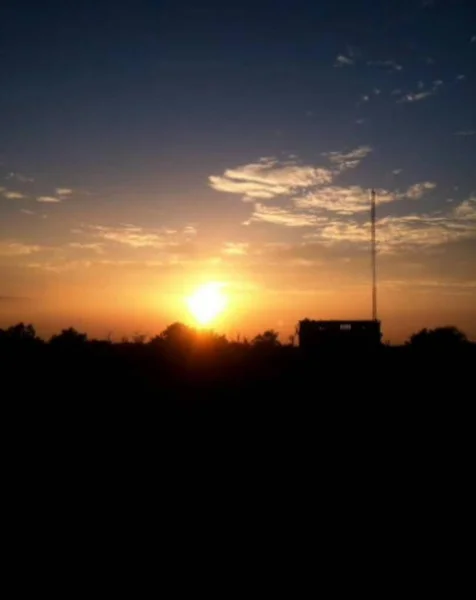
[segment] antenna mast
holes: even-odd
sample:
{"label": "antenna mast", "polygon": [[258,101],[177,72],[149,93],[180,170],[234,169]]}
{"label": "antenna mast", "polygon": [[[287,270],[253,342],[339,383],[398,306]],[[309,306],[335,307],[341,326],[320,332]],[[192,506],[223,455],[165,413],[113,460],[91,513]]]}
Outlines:
{"label": "antenna mast", "polygon": [[377,319],[377,284],[376,261],[376,194],[374,188],[371,191],[371,255],[372,277],[372,318],[375,322]]}

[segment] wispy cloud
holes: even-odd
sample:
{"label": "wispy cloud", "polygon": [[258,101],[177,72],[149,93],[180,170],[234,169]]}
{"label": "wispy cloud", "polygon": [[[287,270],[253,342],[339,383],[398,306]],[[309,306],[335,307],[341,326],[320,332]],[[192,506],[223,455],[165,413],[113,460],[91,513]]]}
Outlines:
{"label": "wispy cloud", "polygon": [[[420,215],[414,214],[398,217],[394,215],[377,220],[377,236],[379,252],[384,253],[407,252],[433,248],[444,244],[457,242],[476,238],[476,198],[469,198],[447,214],[433,213]],[[305,239],[332,245],[343,243],[362,244],[368,246],[370,237],[370,225],[368,221],[362,223],[355,220],[333,220],[317,228],[314,233],[308,235]]]}
{"label": "wispy cloud", "polygon": [[475,43],[476,41],[476,35],[473,35],[470,39],[470,43]]}
{"label": "wispy cloud", "polygon": [[441,80],[435,80],[429,89],[424,90],[425,84],[421,81],[418,82],[417,87],[419,91],[415,92],[408,92],[402,97],[397,100],[398,103],[408,103],[417,102],[423,100],[436,94],[444,82]]}
{"label": "wispy cloud", "polygon": [[343,152],[337,152],[335,151],[322,154],[329,158],[330,162],[336,165],[340,171],[356,168],[364,158],[372,152],[372,148],[369,146],[361,146],[347,153]]}
{"label": "wispy cloud", "polygon": [[38,245],[26,244],[19,242],[0,242],[0,256],[16,256],[29,255],[33,253],[41,251],[42,247]]}
{"label": "wispy cloud", "polygon": [[454,135],[461,136],[471,136],[476,135],[476,130],[462,130],[454,133],[456,134]]}
{"label": "wispy cloud", "polygon": [[92,261],[84,260],[74,260],[70,261],[66,260],[60,260],[62,261],[53,262],[49,261],[43,262],[32,262],[27,265],[28,268],[40,270],[48,272],[57,273],[61,273],[74,270],[88,269],[94,264]]}
{"label": "wispy cloud", "polygon": [[[142,248],[152,248],[163,249],[171,247],[177,247],[189,242],[190,238],[196,235],[197,231],[193,226],[187,226],[181,230],[164,228],[160,229],[147,229],[131,224],[122,224],[118,226],[88,225],[83,229],[73,229],[72,233],[87,235],[100,239],[104,241],[117,243],[137,249]],[[95,249],[96,253],[100,251],[95,247],[102,247],[102,244],[90,243],[77,243],[71,243],[71,247]]]}
{"label": "wispy cloud", "polygon": [[59,187],[61,188],[56,188],[56,190],[55,191],[58,196],[62,196],[62,197],[71,195],[73,192],[74,191],[70,188],[63,188]]}
{"label": "wispy cloud", "polygon": [[19,173],[13,172],[11,172],[6,175],[5,179],[10,180],[15,180],[21,183],[29,183],[34,182],[34,178],[26,176],[26,175]]}
{"label": "wispy cloud", "polygon": [[399,100],[399,102],[403,103],[410,102],[417,102],[422,100],[433,95],[436,92],[429,90],[427,91],[415,93],[409,93]]}
{"label": "wispy cloud", "polygon": [[22,193],[17,191],[3,190],[2,192],[5,198],[10,199],[24,199],[26,196]]}
{"label": "wispy cloud", "polygon": [[237,256],[242,255],[246,255],[248,251],[249,245],[248,243],[240,242],[227,242],[224,247],[222,251],[224,254],[231,255],[235,255]]}
{"label": "wispy cloud", "polygon": [[74,242],[69,244],[69,247],[82,250],[89,250],[94,252],[98,254],[102,254],[104,253],[104,249],[101,243],[86,243]]}
{"label": "wispy cloud", "polygon": [[367,61],[367,65],[385,68],[391,71],[399,71],[403,70],[403,67],[395,61],[393,60],[370,60],[372,61]]}
{"label": "wispy cloud", "polygon": [[400,194],[400,197],[406,197],[413,200],[417,200],[422,198],[426,193],[436,188],[436,184],[432,182],[426,182],[418,183],[413,185],[409,187],[407,191]]}
{"label": "wispy cloud", "polygon": [[44,203],[57,203],[61,202],[61,199],[57,197],[51,196],[41,196],[36,198],[37,202]]}
{"label": "wispy cloud", "polygon": [[333,173],[330,169],[301,165],[294,161],[281,162],[273,158],[265,158],[256,163],[246,165],[233,169],[227,169],[222,176],[209,176],[209,183],[212,188],[218,191],[242,195],[244,201],[250,201],[258,199],[271,199],[279,196],[290,195],[298,190],[332,181]]}
{"label": "wispy cloud", "polygon": [[22,212],[24,214],[28,215],[32,215],[37,214],[33,211],[28,209],[21,209],[20,212]]}
{"label": "wispy cloud", "polygon": [[[295,199],[295,206],[299,209],[319,209],[342,215],[351,215],[369,211],[370,201],[370,190],[357,186],[349,186],[345,187],[335,186],[326,186],[306,195],[305,197]],[[423,195],[436,187],[436,184],[429,182],[423,182],[412,185],[405,191],[391,191],[383,189],[376,189],[376,200],[378,205],[385,204],[406,198],[414,200],[420,199]]]}
{"label": "wispy cloud", "polygon": [[354,64],[354,59],[346,56],[342,54],[339,54],[336,58],[334,65],[335,67],[339,67],[350,66]]}
{"label": "wispy cloud", "polygon": [[256,203],[251,218],[244,224],[249,224],[252,222],[263,222],[290,227],[309,227],[317,225],[322,222],[328,220],[324,217],[320,217],[311,213],[301,213],[297,212],[292,208],[287,208],[274,207]]}
{"label": "wispy cloud", "polygon": [[[370,210],[370,191],[359,186],[350,186],[346,187],[334,186],[326,186],[295,200],[295,205],[297,209],[306,209],[313,210],[318,209],[342,215],[349,215]],[[377,202],[381,204],[393,201],[396,197],[385,190],[378,190],[377,197]]]}

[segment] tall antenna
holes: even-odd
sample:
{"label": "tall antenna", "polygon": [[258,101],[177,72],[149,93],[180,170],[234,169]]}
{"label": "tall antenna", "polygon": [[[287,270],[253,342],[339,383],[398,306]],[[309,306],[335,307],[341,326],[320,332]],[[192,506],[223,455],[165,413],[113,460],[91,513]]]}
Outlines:
{"label": "tall antenna", "polygon": [[377,284],[376,261],[376,194],[374,188],[371,191],[371,255],[372,277],[372,318],[375,322],[377,319]]}

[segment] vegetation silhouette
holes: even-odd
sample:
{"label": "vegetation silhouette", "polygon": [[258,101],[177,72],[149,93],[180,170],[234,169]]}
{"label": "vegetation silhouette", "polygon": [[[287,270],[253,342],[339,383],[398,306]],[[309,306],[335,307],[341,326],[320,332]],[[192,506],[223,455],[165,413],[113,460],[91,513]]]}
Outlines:
{"label": "vegetation silhouette", "polygon": [[[416,391],[419,385],[444,393],[445,377],[454,386],[463,382],[476,358],[476,344],[469,341],[463,332],[452,326],[424,329],[413,334],[403,346],[382,345],[373,351],[358,350],[342,353],[337,350],[306,353],[292,343],[280,343],[277,331],[267,330],[251,339],[231,340],[211,330],[198,330],[176,321],[159,334],[149,338],[141,334],[120,341],[89,339],[87,335],[71,327],[45,341],[38,337],[33,325],[20,323],[0,331],[0,356],[5,381],[12,378],[23,383],[18,393],[23,395],[47,392],[49,398],[81,399],[84,403],[98,398],[103,402],[135,398],[171,400],[181,406],[196,406],[218,400],[232,404],[238,402],[256,407],[268,403],[312,401],[328,402],[330,398],[338,396],[378,398],[385,394],[401,393],[406,397]],[[438,384],[428,376],[428,369],[439,369]]]}

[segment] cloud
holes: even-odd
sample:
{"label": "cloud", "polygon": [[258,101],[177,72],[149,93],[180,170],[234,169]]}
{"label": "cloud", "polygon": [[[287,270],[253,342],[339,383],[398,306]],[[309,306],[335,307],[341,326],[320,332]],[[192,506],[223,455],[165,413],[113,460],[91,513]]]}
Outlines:
{"label": "cloud", "polygon": [[476,130],[462,130],[454,133],[456,134],[454,135],[461,136],[472,136],[476,134]]}
{"label": "cloud", "polygon": [[2,192],[5,198],[10,199],[23,199],[26,197],[23,193],[15,191],[3,190],[2,191]]}
{"label": "cloud", "polygon": [[20,212],[24,213],[22,214],[32,215],[37,214],[33,211],[28,209],[21,209]]}
{"label": "cloud", "polygon": [[255,206],[254,211],[249,221],[245,222],[245,224],[249,224],[252,222],[265,222],[288,227],[305,227],[314,226],[322,222],[328,220],[324,217],[319,217],[313,214],[301,213],[297,213],[292,209],[268,206],[258,203]]}
{"label": "cloud", "polygon": [[396,103],[408,103],[417,102],[429,97],[435,95],[443,84],[443,80],[436,80],[432,82],[432,86],[430,89],[423,91],[425,85],[423,81],[418,82],[418,92],[411,92],[407,93],[401,98]]}
{"label": "cloud", "polygon": [[37,202],[44,203],[57,203],[61,202],[61,199],[56,197],[50,196],[41,196],[36,198]]}
{"label": "cloud", "polygon": [[[128,246],[132,248],[157,248],[162,249],[172,247],[178,247],[188,242],[190,237],[198,232],[191,226],[187,226],[181,231],[165,228],[157,230],[150,230],[131,224],[122,224],[114,227],[98,225],[87,226],[86,229],[78,229],[72,230],[73,233],[84,234],[89,234],[105,241],[112,242]],[[87,246],[92,247],[92,244],[84,245],[83,243],[83,247]]]}
{"label": "cloud", "polygon": [[233,169],[227,169],[222,176],[209,176],[209,183],[212,188],[218,191],[242,195],[244,201],[250,201],[258,199],[271,199],[279,196],[290,195],[301,189],[330,182],[334,173],[329,169],[300,165],[295,161],[280,162],[273,158],[266,158],[256,162]]}
{"label": "cloud", "polygon": [[97,253],[98,254],[103,254],[104,252],[103,246],[99,243],[84,243],[74,242],[69,244],[69,247],[77,249],[87,250],[91,250]]}
{"label": "cloud", "polygon": [[[476,197],[465,201],[447,214],[434,213],[421,215],[413,214],[398,217],[394,216],[385,217],[377,220],[377,239],[378,249],[380,253],[408,252],[434,248],[442,245],[476,238]],[[324,224],[305,238],[328,245],[333,245],[343,243],[360,244],[368,248],[370,237],[370,222],[361,223],[355,220],[334,220]]]}
{"label": "cloud", "polygon": [[90,261],[82,260],[77,260],[73,261],[49,262],[40,262],[28,263],[27,268],[42,270],[55,273],[60,273],[73,270],[90,268],[94,263]]}
{"label": "cloud", "polygon": [[189,236],[193,236],[197,235],[198,231],[197,230],[194,226],[188,225],[183,230],[184,235]]}
{"label": "cloud", "polygon": [[[308,209],[312,210],[319,209],[343,215],[351,215],[361,212],[368,212],[370,209],[370,190],[357,186],[339,187],[341,186],[327,186],[310,193],[304,197],[295,199],[295,206],[299,209]],[[377,190],[377,203],[381,204],[393,201],[396,197],[385,190]]]}
{"label": "cloud", "polygon": [[11,180],[13,179],[21,183],[29,183],[34,182],[34,178],[26,176],[20,173],[10,172],[4,179]]}
{"label": "cloud", "polygon": [[367,65],[381,67],[389,69],[391,71],[399,71],[403,70],[403,67],[395,61],[393,60],[376,60],[374,61],[369,61],[368,60]]}
{"label": "cloud", "polygon": [[332,152],[324,153],[323,155],[328,157],[331,163],[337,165],[340,171],[356,168],[365,157],[372,152],[372,148],[369,146],[361,146],[347,153],[337,152]]}
{"label": "cloud", "polygon": [[434,94],[436,92],[430,91],[424,91],[426,92],[410,93],[406,94],[403,98],[398,101],[404,103],[409,102],[415,102],[420,101]]}
{"label": "cloud", "polygon": [[68,196],[72,194],[73,192],[73,190],[69,188],[56,188],[56,190],[55,191],[58,196]]}
{"label": "cloud", "polygon": [[457,74],[456,80],[458,81],[462,81],[466,79],[466,76],[463,74],[459,74],[458,76]]}
{"label": "cloud", "polygon": [[418,183],[413,185],[409,187],[407,191],[400,195],[400,197],[406,197],[410,199],[415,200],[422,198],[425,193],[432,190],[436,188],[436,184],[432,182],[424,182]]}
{"label": "cloud", "polygon": [[249,245],[248,243],[237,242],[227,242],[222,252],[229,255],[246,255],[248,251]]}
{"label": "cloud", "polygon": [[42,246],[36,245],[26,244],[18,242],[0,242],[0,256],[16,256],[29,255],[33,253],[38,252],[42,250]]}
{"label": "cloud", "polygon": [[476,35],[473,35],[470,39],[470,43],[475,43],[476,41]]}
{"label": "cloud", "polygon": [[336,67],[350,66],[354,64],[354,60],[344,55],[340,54],[336,58],[334,65]]}
{"label": "cloud", "polygon": [[391,172],[395,175],[398,175],[402,173],[403,169],[395,169]]}
{"label": "cloud", "polygon": [[[306,195],[305,197],[295,199],[295,206],[299,209],[319,209],[328,211],[342,215],[352,215],[362,212],[368,212],[370,209],[370,190],[357,186],[349,186],[345,187],[335,186],[326,186]],[[376,189],[376,201],[377,205],[381,205],[405,198],[416,200],[420,198],[426,193],[436,187],[436,183],[428,182],[413,184],[405,191],[401,192],[399,191],[393,192],[383,189]]]}

